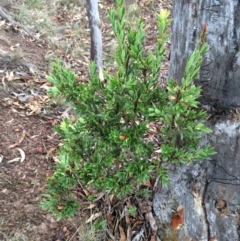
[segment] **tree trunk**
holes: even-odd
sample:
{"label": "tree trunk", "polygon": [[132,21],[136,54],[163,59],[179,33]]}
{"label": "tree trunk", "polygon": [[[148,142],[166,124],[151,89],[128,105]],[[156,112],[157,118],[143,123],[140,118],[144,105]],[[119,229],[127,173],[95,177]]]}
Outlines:
{"label": "tree trunk", "polygon": [[[240,241],[240,131],[239,116],[237,120],[227,119],[219,121],[211,126],[213,131],[211,135],[204,137],[203,142],[210,142],[218,153],[211,161],[195,162],[193,166],[170,167],[170,173],[171,185],[163,187],[161,191],[154,195],[154,209],[159,225],[158,233],[162,241],[169,240],[210,241]],[[183,75],[187,59],[194,49],[199,39],[202,26],[206,23],[208,27],[208,32],[206,40],[209,44],[210,48],[205,57],[200,76],[196,83],[202,86],[203,90],[201,101],[205,104],[222,109],[228,110],[238,107],[240,102],[240,0],[173,0],[173,15],[171,57],[169,75],[180,82]]]}
{"label": "tree trunk", "polygon": [[207,26],[207,42],[210,48],[205,57],[205,61],[202,67],[200,78],[195,82],[202,86],[203,90],[203,96],[202,101],[207,104],[221,108],[232,108],[240,105],[240,18],[240,0],[194,0],[190,1],[184,0],[183,1],[173,0],[173,13],[174,19],[172,33],[173,31],[171,53],[171,59],[169,75],[174,78],[180,81],[183,74],[186,61],[190,54],[194,49],[199,38],[202,27],[206,22]]}
{"label": "tree trunk", "polygon": [[98,0],[87,0],[87,10],[89,22],[90,31],[91,35],[91,54],[90,56],[91,60],[96,62],[98,69],[99,73],[99,77],[102,81],[103,80],[103,76],[102,69],[103,71],[102,54],[102,36],[100,28],[100,20],[98,8]]}

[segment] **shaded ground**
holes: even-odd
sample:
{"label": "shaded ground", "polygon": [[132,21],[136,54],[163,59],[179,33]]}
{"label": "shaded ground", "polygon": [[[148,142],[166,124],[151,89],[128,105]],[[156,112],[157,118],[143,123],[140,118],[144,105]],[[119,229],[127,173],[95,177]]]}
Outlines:
{"label": "shaded ground", "polygon": [[[74,69],[83,81],[88,72],[87,68],[89,56],[89,41],[86,30],[88,26],[84,6],[80,5],[77,10],[83,10],[77,20],[73,20],[75,12],[65,11],[57,12],[52,20],[58,26],[65,26],[63,33],[58,35],[58,44],[51,44],[50,38],[42,36],[41,41],[37,41],[27,36],[18,28],[4,20],[0,21],[0,76],[1,80],[0,87],[0,124],[1,128],[0,139],[0,205],[1,209],[0,224],[0,240],[17,241],[86,240],[83,236],[84,230],[84,219],[85,215],[81,214],[75,218],[57,222],[53,216],[43,211],[39,205],[43,193],[47,178],[54,170],[54,156],[59,143],[59,138],[53,130],[53,125],[59,122],[65,109],[49,103],[46,91],[48,85],[45,80],[49,67],[47,60],[51,60],[58,56]],[[161,1],[140,1],[134,13],[138,15],[144,13],[143,17],[148,21],[147,29],[150,34],[147,43],[148,49],[153,48],[152,42],[156,41],[156,30],[152,24],[155,18],[155,10],[165,6]],[[104,46],[109,48],[112,44],[109,24],[106,21],[106,10],[112,5],[107,1],[103,1],[100,6],[103,24]],[[18,12],[21,1],[11,1],[11,4],[0,1],[10,12]],[[82,32],[75,36],[69,26],[76,21],[81,22]],[[105,63],[108,64],[108,58],[115,49],[109,49],[105,54]],[[23,158],[22,153],[26,155],[22,162],[14,158]],[[81,49],[79,49],[78,41],[81,41]],[[129,16],[130,20],[133,12]],[[40,32],[35,31],[36,35]]]}
{"label": "shaded ground", "polygon": [[[47,109],[49,109],[48,99],[44,90],[40,88],[44,83],[44,77],[46,74],[47,66],[44,62],[44,56],[49,49],[45,44],[39,45],[27,38],[25,40],[22,35],[14,30],[7,30],[8,26],[5,23],[0,30],[0,49],[9,52],[1,60],[1,65],[0,69],[2,82],[0,88],[0,95],[1,99],[0,108],[1,112],[0,119],[1,132],[0,137],[0,152],[2,159],[0,166],[0,204],[1,208],[0,227],[0,240],[14,240],[18,241],[23,240],[63,240],[70,235],[68,229],[72,228],[71,236],[75,232],[76,228],[71,224],[56,222],[53,216],[44,212],[39,206],[46,179],[53,171],[53,161],[52,156],[59,142],[57,135],[53,132],[51,118],[47,114]],[[19,59],[15,59],[15,53],[11,52],[11,48],[15,48],[15,46],[21,48],[21,55]],[[36,65],[40,74],[36,74],[33,69],[27,67],[24,63],[23,58],[27,62]],[[18,148],[24,152],[26,157],[22,163],[13,160],[21,156]],[[76,226],[80,222],[74,221]],[[51,114],[55,110],[51,108]]]}

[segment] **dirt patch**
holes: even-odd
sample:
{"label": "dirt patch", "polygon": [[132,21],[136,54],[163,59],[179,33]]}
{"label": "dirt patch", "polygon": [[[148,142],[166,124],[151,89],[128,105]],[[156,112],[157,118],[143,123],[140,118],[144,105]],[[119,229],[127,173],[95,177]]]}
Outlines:
{"label": "dirt patch", "polygon": [[[82,221],[78,218],[63,222],[57,222],[53,216],[43,211],[40,207],[40,203],[45,186],[47,177],[51,175],[54,170],[54,162],[52,157],[56,150],[59,142],[59,138],[53,130],[53,124],[59,122],[54,114],[54,108],[49,104],[45,89],[41,88],[45,83],[45,77],[47,73],[48,65],[45,60],[45,56],[51,48],[46,44],[42,43],[40,44],[25,36],[12,26],[7,24],[3,24],[0,29],[0,49],[4,53],[0,60],[0,77],[2,81],[0,88],[0,111],[1,109],[0,122],[1,129],[0,138],[0,152],[1,156],[0,171],[0,205],[1,209],[0,226],[0,240],[13,241],[31,241],[64,240],[71,237],[75,232]],[[21,162],[20,161],[23,152],[26,158]],[[38,72],[35,72],[34,67],[38,68]]]}

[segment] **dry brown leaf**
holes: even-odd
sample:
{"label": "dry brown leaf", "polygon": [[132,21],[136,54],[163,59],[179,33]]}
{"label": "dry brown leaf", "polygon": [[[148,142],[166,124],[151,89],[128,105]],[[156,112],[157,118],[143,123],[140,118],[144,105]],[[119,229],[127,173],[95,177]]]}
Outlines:
{"label": "dry brown leaf", "polygon": [[26,109],[24,107],[17,102],[15,102],[11,103],[21,109]]}
{"label": "dry brown leaf", "polygon": [[9,149],[11,149],[19,145],[19,143],[16,143],[11,145],[10,144]]}
{"label": "dry brown leaf", "polygon": [[41,102],[45,103],[49,101],[49,97],[47,96],[39,96]]}
{"label": "dry brown leaf", "polygon": [[126,241],[127,240],[126,237],[123,227],[120,225],[119,226],[120,240],[118,241]]}
{"label": "dry brown leaf", "polygon": [[24,139],[26,135],[26,133],[24,130],[23,133],[18,142],[14,144],[9,146],[10,150],[11,149],[19,145],[20,143],[21,145],[21,143]]}
{"label": "dry brown leaf", "polygon": [[26,131],[24,129],[23,133],[18,142],[20,144],[24,139],[26,135]]}
{"label": "dry brown leaf", "polygon": [[115,196],[114,194],[111,194],[109,197],[110,204],[112,204],[113,200]]}
{"label": "dry brown leaf", "polygon": [[97,204],[91,204],[87,207],[82,209],[83,210],[87,210],[92,209],[97,206],[95,205]]}
{"label": "dry brown leaf", "polygon": [[91,194],[87,189],[83,189],[84,194],[87,196],[89,196]]}
{"label": "dry brown leaf", "polygon": [[34,105],[29,105],[29,107],[32,111],[26,114],[29,116],[34,114],[38,114],[41,110],[41,105],[40,107],[37,103],[34,107]]}
{"label": "dry brown leaf", "polygon": [[96,219],[102,216],[102,212],[100,212],[92,214],[90,218],[85,222],[86,224],[90,223]]}
{"label": "dry brown leaf", "polygon": [[57,207],[58,210],[62,210],[64,207],[65,206],[59,205]]}
{"label": "dry brown leaf", "polygon": [[58,148],[56,147],[52,147],[52,149],[51,147],[47,153],[47,157]]}
{"label": "dry brown leaf", "polygon": [[107,192],[102,192],[98,193],[98,195],[96,199],[95,198],[95,202],[96,202],[102,198],[106,193]]}
{"label": "dry brown leaf", "polygon": [[171,221],[171,225],[173,230],[179,230],[182,226],[184,222],[184,210],[181,205],[179,207],[181,208],[178,208],[176,213],[172,216]]}

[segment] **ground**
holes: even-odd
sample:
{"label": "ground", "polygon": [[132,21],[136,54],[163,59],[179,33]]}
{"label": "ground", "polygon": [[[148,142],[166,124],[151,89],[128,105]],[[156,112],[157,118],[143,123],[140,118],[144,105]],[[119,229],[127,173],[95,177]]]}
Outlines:
{"label": "ground", "polygon": [[[86,213],[81,213],[76,217],[57,222],[54,216],[42,210],[40,204],[44,192],[47,178],[54,172],[54,159],[60,141],[58,135],[54,132],[53,125],[57,124],[66,113],[67,107],[54,104],[48,98],[46,91],[49,85],[46,80],[52,62],[56,57],[60,58],[78,74],[83,79],[87,76],[89,56],[89,33],[84,4],[74,5],[76,1],[70,1],[69,5],[73,3],[74,7],[65,5],[64,1],[56,1],[54,7],[45,5],[51,4],[44,0],[34,1],[13,1],[0,1],[0,6],[5,8],[16,20],[19,26],[9,22],[4,19],[0,20],[0,76],[1,80],[0,87],[0,108],[1,112],[0,119],[1,132],[0,137],[0,200],[1,213],[0,220],[0,240],[9,241],[91,240],[90,230],[87,231],[89,239],[85,236],[84,220],[88,217]],[[132,9],[129,15],[129,20],[141,14],[148,22],[147,29],[152,28],[152,23],[156,16],[156,11],[163,7],[170,7],[168,1],[158,1],[139,1],[137,5],[133,0],[130,5]],[[103,43],[106,48],[112,46],[110,41],[112,37],[109,24],[106,17],[106,12],[112,5],[111,1],[100,1],[99,5],[102,19]],[[156,40],[155,31],[150,32],[148,47],[152,48],[151,41]],[[113,49],[110,49],[104,53],[105,63],[107,63]],[[30,36],[24,32],[25,28],[31,32]],[[48,13],[46,9],[51,9],[56,12]],[[47,20],[41,25],[42,18]],[[46,27],[51,22],[51,26]],[[47,15],[42,16],[43,12]]]}

